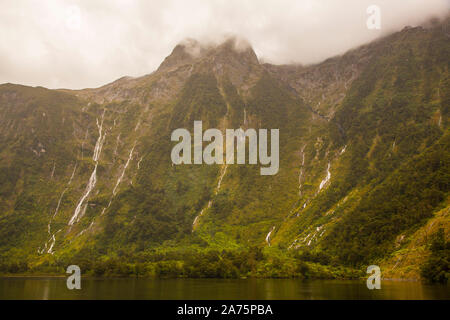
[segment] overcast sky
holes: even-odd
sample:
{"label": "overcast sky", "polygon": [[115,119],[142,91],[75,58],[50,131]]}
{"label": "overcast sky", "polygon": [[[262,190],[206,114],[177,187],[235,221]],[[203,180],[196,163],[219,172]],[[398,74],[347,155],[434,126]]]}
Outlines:
{"label": "overcast sky", "polygon": [[[448,13],[450,0],[296,0],[292,1],[268,0],[239,1],[227,0],[151,0],[143,1],[121,0],[0,0],[0,83],[8,82],[53,88],[80,88],[100,86],[125,75],[140,76],[154,71],[177,43],[188,37],[204,40],[213,40],[225,34],[237,34],[250,42],[259,58],[265,61],[278,64],[295,62],[305,64],[314,63],[344,52],[353,47],[370,41],[384,34],[400,29],[406,25],[417,25],[431,16],[443,16]],[[381,11],[381,30],[368,30],[366,22],[370,15],[366,11],[370,5],[377,5]]]}

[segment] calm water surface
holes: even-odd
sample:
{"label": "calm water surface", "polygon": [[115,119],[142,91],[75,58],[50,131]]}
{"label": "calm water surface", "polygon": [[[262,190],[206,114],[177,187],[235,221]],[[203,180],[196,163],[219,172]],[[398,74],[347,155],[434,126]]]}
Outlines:
{"label": "calm water surface", "polygon": [[0,278],[0,300],[11,299],[183,299],[316,299],[450,299],[450,286],[440,285],[427,285],[416,282],[394,281],[382,281],[380,290],[368,290],[364,281],[322,280],[307,281],[294,279],[259,279],[237,280],[199,279],[81,279],[81,290],[67,290],[65,278],[41,278],[31,277],[15,278]]}

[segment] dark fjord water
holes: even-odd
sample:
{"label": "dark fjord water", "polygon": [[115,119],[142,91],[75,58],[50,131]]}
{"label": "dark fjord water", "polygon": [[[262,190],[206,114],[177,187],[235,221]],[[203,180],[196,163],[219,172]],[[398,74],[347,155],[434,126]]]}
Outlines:
{"label": "dark fjord water", "polygon": [[66,286],[66,278],[60,278],[12,277],[10,278],[0,278],[0,300],[11,299],[182,299],[323,299],[450,299],[450,286],[440,285],[428,285],[417,282],[395,281],[382,281],[380,290],[368,290],[364,281],[320,280],[305,281],[294,279],[259,279],[237,280],[200,279],[81,279],[81,290],[69,290]]}

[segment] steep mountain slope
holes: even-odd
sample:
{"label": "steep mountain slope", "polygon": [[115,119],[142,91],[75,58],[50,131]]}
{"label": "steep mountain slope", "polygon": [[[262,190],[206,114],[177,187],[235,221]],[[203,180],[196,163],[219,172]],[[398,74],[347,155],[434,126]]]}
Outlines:
{"label": "steep mountain slope", "polygon": [[[0,85],[0,175],[0,264],[3,272],[22,272],[28,270],[59,272],[67,264],[79,264],[83,270],[97,274],[123,274],[207,276],[352,276],[351,267],[360,272],[366,264],[389,263],[390,256],[409,243],[397,239],[410,239],[437,212],[448,206],[449,152],[448,112],[450,89],[448,72],[450,51],[446,22],[429,28],[409,28],[316,65],[308,66],[278,66],[260,63],[250,46],[242,40],[230,39],[219,45],[203,45],[191,39],[178,45],[155,72],[139,78],[122,78],[101,88],[78,90],[52,90],[8,84]],[[203,129],[252,128],[280,128],[280,170],[275,176],[261,176],[258,165],[172,165],[170,154],[174,143],[169,140],[173,129],[186,128],[192,133],[194,120],[203,120]],[[440,219],[448,237],[448,215]]]}
{"label": "steep mountain slope", "polygon": [[[370,200],[368,196],[383,187],[389,189],[388,193],[375,200],[389,203],[396,194],[404,199],[396,199],[405,207],[401,209],[407,217],[411,217],[411,206],[424,205],[434,207],[444,199],[448,186],[448,154],[444,153],[449,143],[445,138],[439,139],[446,131],[444,124],[448,102],[448,38],[438,30],[432,31],[419,28],[405,30],[379,42],[372,60],[353,83],[331,121],[330,125],[332,145],[335,149],[335,155],[331,162],[331,170],[334,161],[336,170],[330,185],[322,194],[315,197],[312,204],[300,210],[299,215],[313,217],[321,222],[320,229],[331,220],[340,219],[340,212],[346,211],[346,206],[356,205],[351,202],[343,206],[338,203],[356,198],[361,204],[344,214],[345,218],[338,225],[346,230],[336,228],[332,233],[334,238],[325,236],[328,253],[332,247],[338,249],[342,240],[350,244],[356,241],[360,244],[354,248],[355,260],[373,257],[363,250],[385,252],[386,248],[380,242],[388,241],[403,228],[407,229],[409,225],[419,222],[421,218],[432,215],[430,209],[422,208],[412,221],[391,221],[400,210],[393,204],[382,207],[372,214],[381,220],[383,225],[390,225],[398,229],[394,231],[390,230],[383,234],[378,226],[369,226],[367,221],[363,222],[364,231],[367,236],[372,233],[377,236],[376,245],[368,243],[361,235],[354,235],[360,229],[355,222],[345,221],[351,217],[363,219],[363,211],[369,210],[365,202]],[[414,173],[422,176],[416,182],[430,179],[429,183],[433,183],[428,199],[423,199],[425,190],[415,186],[415,194],[406,194],[404,187],[394,190],[394,181],[389,181],[391,175],[396,175],[397,181],[408,181]],[[401,178],[396,170],[405,170],[412,169],[413,164],[410,158],[416,155],[430,158],[434,143],[436,148],[440,148],[434,159],[428,158],[419,172],[405,172]],[[352,259],[346,255],[341,258],[349,263]],[[299,223],[312,223],[301,217]],[[441,170],[443,175],[431,176]],[[431,167],[437,159],[438,163]],[[377,202],[369,205],[381,204]]]}

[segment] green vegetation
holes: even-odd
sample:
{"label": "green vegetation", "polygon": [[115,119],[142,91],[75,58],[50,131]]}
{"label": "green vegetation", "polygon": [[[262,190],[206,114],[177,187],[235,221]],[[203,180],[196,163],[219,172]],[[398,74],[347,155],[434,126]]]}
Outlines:
{"label": "green vegetation", "polygon": [[[189,277],[239,278],[244,277],[353,278],[363,276],[367,265],[380,263],[416,248],[431,254],[420,261],[422,278],[445,283],[448,278],[448,216],[442,213],[449,205],[450,165],[450,135],[448,125],[450,44],[441,27],[428,29],[410,28],[310,68],[312,75],[300,78],[304,67],[255,64],[253,55],[249,59],[251,65],[245,65],[247,51],[238,53],[228,48],[178,65],[176,55],[169,60],[174,63],[143,78],[121,80],[101,88],[77,91],[60,91],[6,84],[0,86],[0,272],[7,274],[42,273],[61,274],[69,264],[78,264],[84,274],[96,276]],[[174,128],[191,128],[194,120],[202,120],[204,128],[280,128],[280,170],[276,176],[260,176],[259,166],[245,165],[172,165],[170,135]],[[439,232],[433,241],[417,235],[433,218],[440,211],[439,220],[446,231]],[[94,171],[97,182],[81,208],[80,220],[68,225]],[[322,92],[321,105],[312,105],[316,91]],[[410,238],[422,241],[415,246],[408,247]],[[98,164],[93,159],[94,149],[100,152]],[[397,262],[389,260],[393,270]],[[338,67],[324,70],[333,63]]]}
{"label": "green vegetation", "polygon": [[82,250],[75,256],[69,258],[64,256],[53,258],[37,266],[31,266],[23,261],[11,261],[0,265],[0,272],[6,274],[21,274],[25,273],[44,274],[64,274],[66,266],[70,264],[79,265],[84,275],[96,276],[143,277],[172,277],[207,278],[244,278],[248,277],[269,278],[311,278],[332,279],[355,278],[362,276],[360,272],[347,268],[330,265],[329,258],[322,254],[317,255],[306,252],[293,252],[287,255],[279,250],[263,250],[257,247],[251,247],[244,250],[179,250],[175,251],[153,250],[139,253],[135,256],[129,256],[125,254],[115,257],[105,257],[94,258],[98,254],[94,251]]}
{"label": "green vegetation", "polygon": [[421,274],[423,278],[431,282],[436,282],[447,283],[450,277],[450,242],[445,240],[444,228],[440,228],[438,232],[435,234],[430,247],[431,255],[421,269]]}

